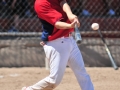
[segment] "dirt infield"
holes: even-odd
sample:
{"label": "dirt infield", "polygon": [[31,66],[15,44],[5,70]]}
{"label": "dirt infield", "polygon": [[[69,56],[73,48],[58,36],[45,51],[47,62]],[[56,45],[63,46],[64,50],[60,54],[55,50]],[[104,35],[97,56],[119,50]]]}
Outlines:
{"label": "dirt infield", "polygon": [[[49,75],[49,71],[44,68],[39,68],[34,67],[30,68],[0,68],[0,90],[21,90],[22,87],[25,86],[31,85],[35,83],[43,78],[48,75]],[[94,85],[95,89],[96,90],[120,90],[120,70],[116,70],[116,71],[112,68],[102,68],[96,67],[98,68],[94,67],[90,68],[91,67],[86,67],[87,70],[90,75]],[[55,90],[81,90],[73,73],[70,68],[66,68],[66,71],[64,75],[63,79],[61,83]]]}

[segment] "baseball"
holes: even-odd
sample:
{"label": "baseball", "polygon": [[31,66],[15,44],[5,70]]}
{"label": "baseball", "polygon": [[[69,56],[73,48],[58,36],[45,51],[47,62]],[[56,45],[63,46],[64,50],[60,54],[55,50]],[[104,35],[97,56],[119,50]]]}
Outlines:
{"label": "baseball", "polygon": [[91,26],[92,29],[94,30],[98,30],[99,28],[99,24],[97,23],[93,23]]}

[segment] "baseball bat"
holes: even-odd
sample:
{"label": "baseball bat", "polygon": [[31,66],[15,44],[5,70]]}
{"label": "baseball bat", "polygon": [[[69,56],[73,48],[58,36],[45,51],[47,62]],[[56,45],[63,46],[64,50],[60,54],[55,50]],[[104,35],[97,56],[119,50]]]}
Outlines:
{"label": "baseball bat", "polygon": [[103,36],[100,30],[98,28],[98,32],[100,36],[101,40],[102,40],[105,47],[107,53],[109,57],[113,67],[115,70],[118,70],[118,66],[116,65],[115,60],[114,60],[112,55],[109,49]]}
{"label": "baseball bat", "polygon": [[75,39],[78,44],[80,44],[82,40],[82,38],[79,30],[77,24],[75,24],[75,31],[74,29],[75,33]]}

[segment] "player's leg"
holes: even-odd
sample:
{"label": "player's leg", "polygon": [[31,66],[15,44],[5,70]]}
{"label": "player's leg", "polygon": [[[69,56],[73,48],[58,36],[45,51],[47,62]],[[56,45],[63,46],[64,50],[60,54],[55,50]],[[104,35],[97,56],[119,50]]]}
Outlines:
{"label": "player's leg", "polygon": [[73,48],[74,48],[72,52],[71,53],[70,58],[68,62],[68,64],[71,68],[73,71],[75,75],[82,90],[94,90],[93,85],[91,81],[90,77],[86,71],[85,68],[82,56],[80,51],[76,43],[75,42],[74,40],[73,43]]}
{"label": "player's leg", "polygon": [[52,41],[46,45],[44,47],[44,51],[45,49],[46,56],[50,61],[50,75],[37,83],[32,86],[31,85],[28,89],[27,87],[27,90],[53,90],[61,81],[63,77],[63,75],[65,71],[65,70],[68,60],[70,52],[69,51],[71,50],[69,50],[71,47],[70,48],[65,40],[65,44],[63,39],[63,41],[59,40],[55,42]]}

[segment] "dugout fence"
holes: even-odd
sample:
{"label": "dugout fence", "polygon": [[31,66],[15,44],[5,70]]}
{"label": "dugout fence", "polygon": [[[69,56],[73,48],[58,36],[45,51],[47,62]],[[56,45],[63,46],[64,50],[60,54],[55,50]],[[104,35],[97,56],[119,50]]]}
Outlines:
{"label": "dugout fence", "polygon": [[[34,0],[26,0],[26,3],[22,2],[22,0],[19,0],[19,4],[23,5],[23,7],[17,6],[13,7],[18,9],[12,10],[10,6],[11,5],[10,0],[8,0],[5,2],[1,0],[0,3],[0,55],[0,67],[25,67],[23,66],[29,67],[34,66],[41,67],[45,66],[45,55],[42,47],[39,45],[41,33],[41,24],[34,11],[33,4],[34,6]],[[90,67],[97,66],[102,66],[106,67],[107,66],[111,66],[111,64],[108,56],[106,52],[103,44],[100,38],[99,39],[99,34],[91,29],[91,24],[95,22],[100,24],[100,29],[109,47],[118,66],[120,66],[120,8],[120,1],[118,0],[110,0],[108,3],[107,0],[68,0],[68,4],[69,4],[72,10],[78,17],[81,23],[81,27],[79,28],[82,35],[83,41],[79,47],[81,50],[85,63],[86,66],[92,66]],[[22,14],[17,12],[23,12]],[[18,14],[17,16],[15,15]]]}

